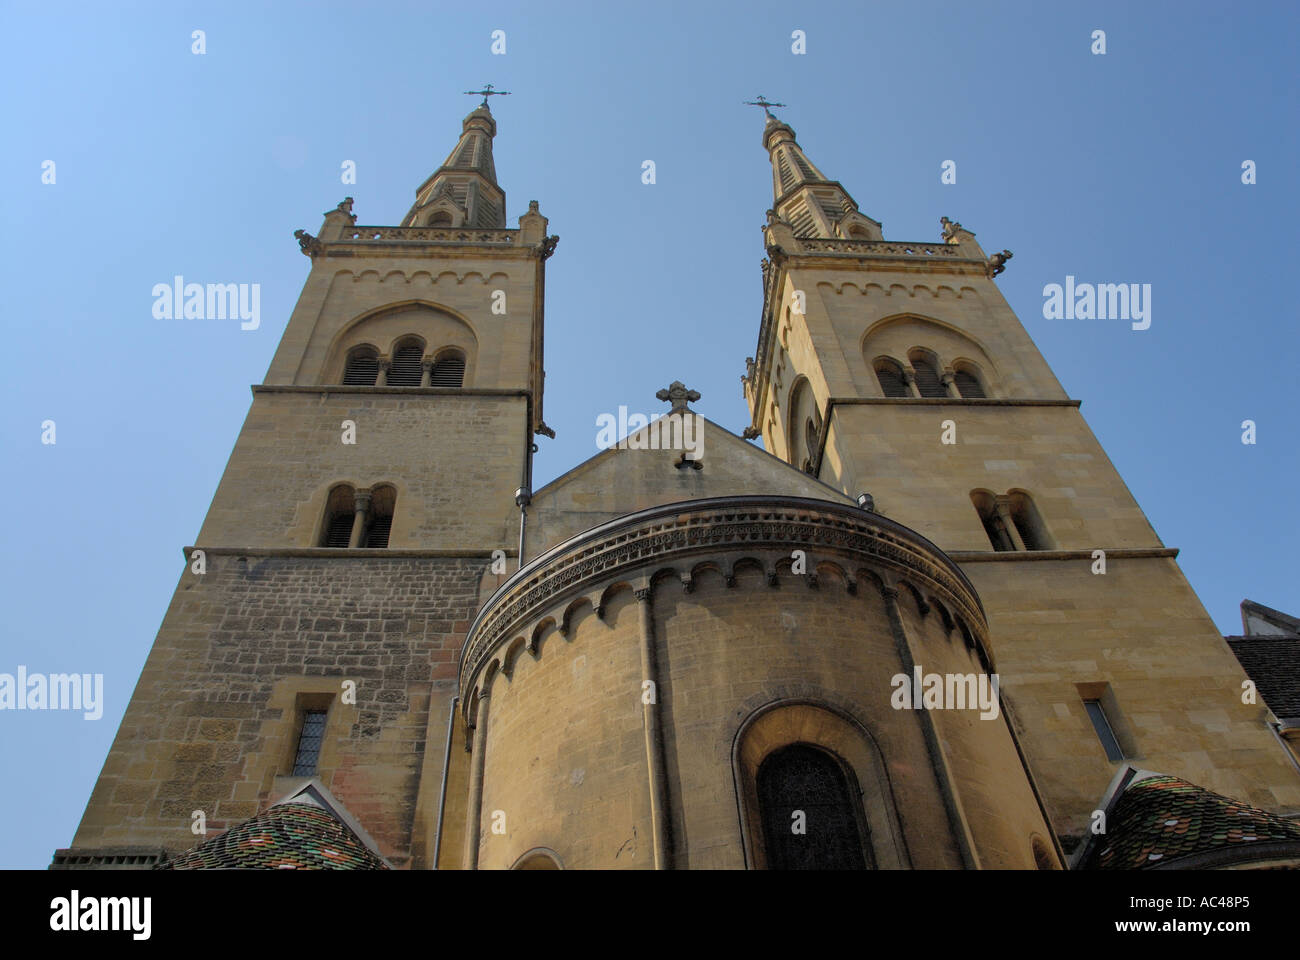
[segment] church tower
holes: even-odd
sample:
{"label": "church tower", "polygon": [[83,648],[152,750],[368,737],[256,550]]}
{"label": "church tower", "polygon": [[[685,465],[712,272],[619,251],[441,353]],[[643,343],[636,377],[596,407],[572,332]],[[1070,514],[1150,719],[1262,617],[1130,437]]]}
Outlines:
{"label": "church tower", "polygon": [[930,539],[959,564],[982,598],[1006,703],[1038,788],[1067,853],[1077,844],[1113,774],[1125,763],[1168,772],[1272,811],[1300,808],[1300,779],[1267,727],[1265,707],[1242,701],[1244,675],[1175,562],[1177,550],[1163,545],[1080,414],[1080,401],[1067,395],[995,283],[1011,253],[986,255],[972,232],[944,217],[941,242],[886,242],[879,223],[862,214],[848,192],[807,159],[790,126],[768,113],[762,141],[772,164],[774,199],[765,229],[764,302],[756,355],[748,361],[743,386],[753,421],[746,436],[762,436],[767,451]]}
{"label": "church tower", "polygon": [[544,276],[556,243],[534,201],[512,230],[491,153],[497,126],[484,96],[446,160],[422,185],[400,226],[359,226],[350,197],[325,214],[319,234],[295,233],[311,268],[263,384],[253,386],[253,403],[194,546],[185,548],[185,569],[74,840],[55,865],[146,864],[245,820],[315,780],[310,792],[357,821],[373,852],[393,867],[430,867],[445,761],[452,784],[449,822],[464,823],[464,805],[456,785],[464,760],[463,734],[447,753],[456,659],[484,583],[503,579],[521,537],[516,491],[530,488],[535,434],[550,434],[542,419]]}

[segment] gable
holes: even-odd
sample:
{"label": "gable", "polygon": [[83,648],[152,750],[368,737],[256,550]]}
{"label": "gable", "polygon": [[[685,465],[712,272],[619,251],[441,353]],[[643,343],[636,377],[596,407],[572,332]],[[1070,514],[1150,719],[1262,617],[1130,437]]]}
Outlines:
{"label": "gable", "polygon": [[602,523],[655,506],[691,500],[749,494],[777,494],[849,503],[853,500],[701,416],[695,414],[696,429],[683,431],[684,444],[699,450],[700,469],[679,465],[685,452],[671,428],[665,429],[666,417],[630,434],[625,445],[609,448],[533,493],[526,533],[526,559],[533,558],[553,546]]}

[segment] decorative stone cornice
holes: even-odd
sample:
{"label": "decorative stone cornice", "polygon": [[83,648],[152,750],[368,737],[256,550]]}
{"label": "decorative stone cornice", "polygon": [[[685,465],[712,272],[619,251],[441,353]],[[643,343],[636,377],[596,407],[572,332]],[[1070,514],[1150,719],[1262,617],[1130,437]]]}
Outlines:
{"label": "decorative stone cornice", "polygon": [[361,225],[344,229],[337,242],[366,243],[383,241],[392,242],[500,244],[516,244],[521,230],[506,228],[427,227],[381,226]]}
{"label": "decorative stone cornice", "polygon": [[[1062,550],[952,551],[946,555],[953,561],[960,564],[990,562],[1043,561],[1082,561],[1093,562],[1093,549],[1083,550]],[[1179,548],[1154,547],[1144,548],[1108,548],[1096,547],[1103,550],[1108,560],[1120,559],[1175,558],[1179,555]]]}
{"label": "decorative stone cornice", "polygon": [[[859,563],[920,583],[960,614],[982,641],[988,632],[978,593],[959,567],[938,547],[914,531],[877,514],[866,514],[854,505],[796,497],[740,496],[679,502],[650,509],[597,526],[542,554],[507,580],[483,606],[470,628],[460,657],[459,674],[463,697],[496,651],[529,621],[576,597],[599,592],[611,579],[623,579],[639,569],[659,570],[701,555],[743,552],[788,554],[791,549],[804,549],[819,560],[838,561],[852,579]],[[774,583],[777,573],[768,565],[768,580]]]}
{"label": "decorative stone cornice", "polygon": [[[183,547],[182,551],[187,563],[195,550],[201,550],[208,556],[265,557],[280,557],[351,560],[366,559],[478,559],[489,565],[493,558],[493,552],[480,549],[378,548],[277,547],[253,546],[220,546],[198,544]],[[506,557],[517,557],[517,549],[509,548],[502,551]]]}
{"label": "decorative stone cornice", "polygon": [[337,394],[369,394],[393,397],[430,396],[473,398],[497,397],[506,398],[524,398],[532,396],[529,391],[521,389],[497,388],[410,387],[382,385],[364,386],[333,384],[311,385],[277,384],[255,384],[250,387],[254,394],[289,393],[330,395]]}

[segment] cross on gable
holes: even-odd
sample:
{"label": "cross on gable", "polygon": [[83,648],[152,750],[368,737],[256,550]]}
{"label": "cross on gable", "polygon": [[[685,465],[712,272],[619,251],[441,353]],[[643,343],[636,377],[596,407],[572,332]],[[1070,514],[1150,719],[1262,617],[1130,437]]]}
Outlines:
{"label": "cross on gable", "polygon": [[657,399],[672,403],[670,413],[688,412],[687,402],[694,402],[699,400],[701,395],[698,391],[689,389],[680,381],[674,381],[668,388],[660,389],[656,394]]}

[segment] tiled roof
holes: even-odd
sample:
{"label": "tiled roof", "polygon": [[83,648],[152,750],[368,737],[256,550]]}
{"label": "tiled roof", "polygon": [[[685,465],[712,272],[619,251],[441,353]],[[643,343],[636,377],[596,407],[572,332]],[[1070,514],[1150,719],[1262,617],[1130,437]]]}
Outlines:
{"label": "tiled roof", "polygon": [[1300,866],[1300,823],[1214,793],[1173,776],[1155,775],[1132,782],[1113,806],[1108,817],[1107,832],[1089,858],[1088,868],[1107,870],[1125,870],[1172,866],[1180,860],[1188,860],[1187,867],[1243,862],[1255,859],[1292,859]]}
{"label": "tiled roof", "polygon": [[1248,676],[1253,680],[1264,703],[1279,718],[1300,717],[1300,637],[1256,635],[1245,637],[1225,637],[1227,642]]}
{"label": "tiled roof", "polygon": [[387,865],[356,837],[354,833],[330,812],[310,802],[287,802],[274,805],[262,813],[170,860],[158,865],[155,869],[308,869],[363,870],[389,869]]}

